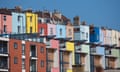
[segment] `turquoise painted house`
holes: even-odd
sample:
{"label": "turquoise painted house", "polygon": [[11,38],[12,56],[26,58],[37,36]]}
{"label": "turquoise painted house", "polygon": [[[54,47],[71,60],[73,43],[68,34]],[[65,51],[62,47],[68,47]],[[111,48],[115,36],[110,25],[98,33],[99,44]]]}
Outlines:
{"label": "turquoise painted house", "polygon": [[26,17],[24,13],[16,12],[12,12],[12,33],[26,33]]}

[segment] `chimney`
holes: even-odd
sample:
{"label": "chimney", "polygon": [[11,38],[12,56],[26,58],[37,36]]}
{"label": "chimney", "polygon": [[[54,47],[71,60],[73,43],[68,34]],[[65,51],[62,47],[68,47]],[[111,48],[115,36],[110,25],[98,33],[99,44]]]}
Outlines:
{"label": "chimney", "polygon": [[106,28],[102,26],[102,27],[100,28],[105,30]]}
{"label": "chimney", "polygon": [[75,16],[73,19],[73,20],[74,23],[72,24],[76,25],[80,25],[80,20],[79,16]]}
{"label": "chimney", "polygon": [[94,24],[91,24],[90,27],[90,33],[94,33]]}
{"label": "chimney", "polygon": [[68,20],[67,23],[68,26],[71,26],[72,25],[70,20]]}
{"label": "chimney", "polygon": [[50,17],[51,19],[53,15],[51,11],[50,13]]}
{"label": "chimney", "polygon": [[22,9],[20,6],[15,6],[15,10],[20,12]]}
{"label": "chimney", "polygon": [[55,9],[53,14],[60,19],[62,18],[62,14],[58,11],[56,10]]}
{"label": "chimney", "polygon": [[82,25],[86,25],[86,21],[84,21],[80,24]]}

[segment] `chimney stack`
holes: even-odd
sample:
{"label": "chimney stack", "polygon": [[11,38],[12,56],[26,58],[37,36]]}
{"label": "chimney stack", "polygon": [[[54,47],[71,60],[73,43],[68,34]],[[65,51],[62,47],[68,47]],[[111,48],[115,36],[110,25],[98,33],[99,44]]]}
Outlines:
{"label": "chimney stack", "polygon": [[19,12],[23,9],[19,6],[15,6],[15,10]]}
{"label": "chimney stack", "polygon": [[67,21],[67,25],[72,25],[70,19]]}
{"label": "chimney stack", "polygon": [[80,25],[80,20],[79,16],[75,16],[73,19],[73,20],[74,23],[72,24],[76,25]]}
{"label": "chimney stack", "polygon": [[86,21],[84,21],[80,24],[82,25],[86,25]]}
{"label": "chimney stack", "polygon": [[94,24],[91,24],[90,27],[90,33],[93,33],[94,31]]}

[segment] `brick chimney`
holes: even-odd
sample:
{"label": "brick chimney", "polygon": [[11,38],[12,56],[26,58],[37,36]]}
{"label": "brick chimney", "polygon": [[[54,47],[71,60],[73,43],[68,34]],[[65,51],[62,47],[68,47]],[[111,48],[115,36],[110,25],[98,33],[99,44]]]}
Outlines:
{"label": "brick chimney", "polygon": [[15,10],[19,12],[22,11],[22,7],[18,6],[15,6]]}
{"label": "brick chimney", "polygon": [[74,21],[73,25],[80,25],[80,20],[79,16],[75,16],[73,19],[73,23]]}

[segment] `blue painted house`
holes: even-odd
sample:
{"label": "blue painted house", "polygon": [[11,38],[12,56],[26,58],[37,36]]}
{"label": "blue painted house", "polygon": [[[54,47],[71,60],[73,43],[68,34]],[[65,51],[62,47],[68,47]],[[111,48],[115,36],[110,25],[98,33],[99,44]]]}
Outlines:
{"label": "blue painted house", "polygon": [[[90,52],[91,56],[90,54],[91,66],[91,72],[95,71],[94,70],[94,67],[97,65],[101,65],[104,69],[105,67],[105,48],[103,47],[98,46],[94,46],[92,45],[90,49]],[[98,43],[103,44],[104,38],[104,33],[100,30],[102,29],[97,27],[91,26],[90,29],[90,43],[100,44]]]}
{"label": "blue painted house", "polygon": [[66,38],[66,26],[65,25],[57,24],[56,27],[56,38]]}

